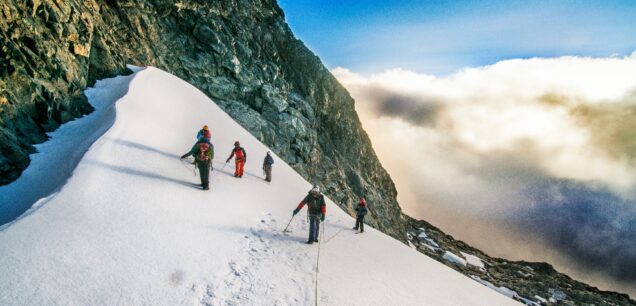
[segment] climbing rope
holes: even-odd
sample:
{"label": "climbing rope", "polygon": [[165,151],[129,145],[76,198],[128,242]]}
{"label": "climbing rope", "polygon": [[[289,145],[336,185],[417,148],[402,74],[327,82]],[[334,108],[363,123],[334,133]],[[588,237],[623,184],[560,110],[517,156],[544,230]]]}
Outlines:
{"label": "climbing rope", "polygon": [[324,241],[325,244],[329,242],[329,241],[337,236],[337,235],[346,230],[346,228],[344,228],[340,230],[335,234]]}
{"label": "climbing rope", "polygon": [[323,225],[321,229],[320,237],[319,238],[318,249],[316,265],[316,273],[315,280],[316,278],[315,287],[315,306],[318,306],[318,297],[319,277],[319,268],[320,252],[322,241],[324,237],[324,230],[325,226],[324,226],[324,222],[321,222]]}

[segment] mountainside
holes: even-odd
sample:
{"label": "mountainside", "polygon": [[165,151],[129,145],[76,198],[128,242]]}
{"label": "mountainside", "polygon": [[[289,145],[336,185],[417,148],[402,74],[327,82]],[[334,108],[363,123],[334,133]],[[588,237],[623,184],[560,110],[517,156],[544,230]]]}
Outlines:
{"label": "mountainside", "polygon": [[0,96],[2,128],[0,132],[0,184],[5,184],[15,179],[28,164],[28,153],[33,151],[32,144],[46,140],[45,132],[55,129],[59,124],[92,111],[81,90],[98,79],[123,73],[125,64],[152,65],[170,72],[192,84],[214,99],[230,115],[310,181],[321,184],[327,194],[344,208],[350,210],[358,195],[365,195],[371,206],[370,223],[404,242],[404,224],[396,198],[396,190],[389,176],[379,163],[355,112],[352,98],[312,53],[294,36],[285,22],[283,13],[274,0],[182,1],[166,0],[124,1],[84,0],[56,1],[26,1],[11,0],[0,3],[0,23],[2,46],[0,53]]}
{"label": "mountainside", "polygon": [[[64,183],[56,180],[36,181],[43,172],[59,172],[62,177],[76,168],[75,160],[104,131],[87,125],[86,132],[65,135],[83,139],[81,150],[72,151],[71,141],[62,155],[59,151],[54,163],[40,162],[17,182],[27,187],[37,183],[39,188],[26,193],[12,192],[2,188],[19,177],[29,163],[29,153],[35,152],[33,145],[48,139],[46,133],[56,129],[63,123],[90,113],[108,121],[108,110],[94,109],[88,102],[83,90],[99,79],[129,73],[124,64],[159,67],[185,80],[213,99],[222,109],[311,183],[318,183],[335,203],[350,213],[358,195],[365,195],[370,205],[369,224],[405,243],[412,242],[414,247],[464,273],[473,273],[444,259],[442,250],[473,252],[473,248],[440,233],[440,247],[433,251],[415,237],[426,225],[401,214],[396,198],[396,190],[389,176],[377,159],[355,113],[353,101],[347,92],[304,45],[294,37],[284,20],[283,13],[274,0],[194,1],[160,0],[122,1],[102,0],[32,0],[26,1],[4,0],[0,4],[0,175],[0,224],[15,219],[40,198],[48,196]],[[544,287],[527,291],[527,282],[509,276],[517,274],[515,266],[505,273],[480,275],[498,286],[505,286],[525,295],[537,294],[546,295]],[[586,297],[586,292],[605,297],[619,305],[628,299],[625,295],[608,294],[572,284],[583,292],[569,295]],[[185,116],[189,107],[183,96],[171,95],[174,103],[184,103],[182,108],[172,109],[169,118]],[[232,137],[221,127],[213,132],[215,137]],[[211,117],[199,122],[192,118],[193,129],[215,119]],[[115,96],[123,95],[127,90],[120,88],[107,94]],[[552,287],[559,288],[575,283],[564,281]],[[182,145],[192,140],[187,135],[181,135]],[[217,150],[218,157],[226,157],[229,151]],[[250,158],[251,167],[261,162]],[[504,269],[502,264],[492,269]],[[247,135],[232,140],[243,140]]]}
{"label": "mountainside", "polygon": [[[306,245],[307,223],[304,210],[291,221],[289,234],[282,233],[296,205],[312,186],[275,155],[273,182],[267,183],[261,175],[261,159],[269,149],[244,130],[207,97],[187,83],[165,72],[150,67],[130,76],[106,80],[86,92],[97,109],[113,107],[109,91],[126,92],[116,104],[116,118],[111,128],[91,146],[61,190],[39,203],[29,214],[0,230],[0,305],[389,305],[513,305],[517,303],[440,264],[377,230],[368,227],[364,234],[356,235],[351,229],[354,220],[327,198],[327,214],[319,244]],[[180,155],[191,147],[198,129],[205,123],[209,123],[216,152],[211,175],[211,190],[202,192],[192,164],[178,160]],[[224,165],[225,156],[237,136],[249,153],[245,176],[240,179],[232,177],[233,165]],[[50,146],[60,146],[60,139],[53,137]],[[56,173],[43,173],[41,179],[53,178]],[[22,191],[30,192],[36,185]],[[80,122],[96,118],[81,118]]]}

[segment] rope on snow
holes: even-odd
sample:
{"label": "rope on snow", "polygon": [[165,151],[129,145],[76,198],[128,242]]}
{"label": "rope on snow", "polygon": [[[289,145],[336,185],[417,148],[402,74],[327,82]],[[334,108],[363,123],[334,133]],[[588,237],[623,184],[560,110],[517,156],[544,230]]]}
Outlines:
{"label": "rope on snow", "polygon": [[334,238],[339,234],[347,229],[345,228],[344,228],[340,230],[335,234],[324,241],[325,245],[327,243]]}
{"label": "rope on snow", "polygon": [[315,287],[315,306],[318,306],[318,297],[319,277],[319,268],[320,252],[321,246],[324,236],[324,227],[325,229],[324,223],[321,229],[320,237],[318,245],[318,250],[316,264],[316,273],[315,280],[316,278]]}

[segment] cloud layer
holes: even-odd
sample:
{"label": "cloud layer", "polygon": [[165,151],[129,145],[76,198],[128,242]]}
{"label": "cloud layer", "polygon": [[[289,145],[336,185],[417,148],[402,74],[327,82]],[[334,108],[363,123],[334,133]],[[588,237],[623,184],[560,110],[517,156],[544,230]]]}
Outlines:
{"label": "cloud layer", "polygon": [[[625,237],[636,237],[636,96],[636,53],[626,57],[591,58],[579,57],[539,58],[508,60],[484,67],[466,69],[448,77],[441,78],[400,69],[369,76],[360,75],[343,68],[331,71],[356,99],[356,108],[382,162],[396,181],[402,207],[412,215],[429,220],[495,254],[510,257],[552,261],[581,276],[601,274],[609,276],[611,282],[636,283],[636,272],[628,266],[636,260],[636,241]],[[526,256],[517,252],[521,243],[535,247],[549,247],[550,251]],[[477,229],[456,226],[458,220],[470,220]],[[484,242],[480,237],[491,234],[502,238]],[[619,250],[624,256],[615,256]]]}

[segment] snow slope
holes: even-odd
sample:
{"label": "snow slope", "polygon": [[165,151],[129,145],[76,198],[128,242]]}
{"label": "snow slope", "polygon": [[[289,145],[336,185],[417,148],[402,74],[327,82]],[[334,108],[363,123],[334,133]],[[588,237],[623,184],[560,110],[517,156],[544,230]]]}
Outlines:
{"label": "snow slope", "polygon": [[121,76],[104,81],[97,82],[95,88],[89,89],[85,93],[94,108],[93,112],[79,120],[75,120],[63,125],[49,134],[50,140],[35,146],[38,152],[30,156],[31,161],[29,166],[17,180],[8,185],[0,186],[0,226],[24,214],[29,208],[34,209],[39,206],[32,207],[35,202],[57,191],[71,174],[81,157],[95,140],[99,138],[114,122],[115,116],[112,102],[120,98],[126,93],[128,86],[134,75]]}
{"label": "snow slope", "polygon": [[[314,304],[315,267],[318,245],[305,245],[307,226],[303,211],[291,223],[292,234],[281,235],[292,210],[312,186],[276,157],[272,183],[268,184],[261,178],[261,164],[267,148],[244,130],[203,94],[182,80],[155,68],[148,68],[135,74],[129,83],[106,80],[92,92],[92,99],[115,100],[106,93],[127,89],[127,93],[116,103],[116,118],[112,127],[91,146],[59,192],[39,202],[40,208],[4,228],[0,233],[0,305],[289,305]],[[356,235],[350,230],[353,220],[329,200],[325,232],[320,249],[318,302],[325,305],[513,305],[517,303],[369,227],[367,234]],[[180,162],[178,157],[192,146],[196,132],[204,123],[210,126],[216,155],[210,191],[199,190],[192,166]],[[248,154],[245,177],[241,179],[232,178],[233,165],[223,165],[235,140],[240,140]]]}

